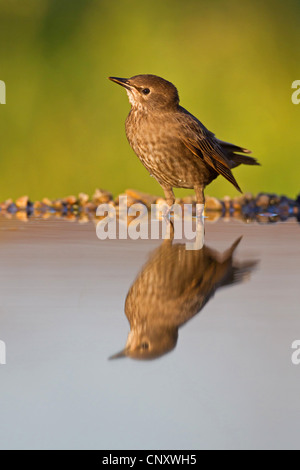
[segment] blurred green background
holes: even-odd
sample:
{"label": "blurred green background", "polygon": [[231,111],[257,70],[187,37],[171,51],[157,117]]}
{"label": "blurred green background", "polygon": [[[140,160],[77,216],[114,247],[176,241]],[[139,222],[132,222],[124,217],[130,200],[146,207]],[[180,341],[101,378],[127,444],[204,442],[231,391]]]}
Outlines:
{"label": "blurred green background", "polygon": [[[250,148],[264,166],[238,168],[234,173],[243,191],[271,191],[296,196],[300,190],[299,176],[300,172],[300,106],[291,104],[292,82],[300,78],[300,4],[299,0],[275,0],[262,2],[257,0],[206,1],[198,0],[121,0],[0,0],[0,79],[7,83],[7,105],[0,105],[0,200],[27,194],[33,199],[47,197],[54,198],[83,191],[90,194],[99,186],[116,194],[130,187],[161,195],[160,186],[148,174],[130,148],[125,137],[124,122],[130,108],[125,91],[107,80],[108,75],[126,77],[142,73],[157,74],[171,81],[178,87],[182,104],[220,138]],[[235,188],[220,176],[205,193],[216,196],[237,195]],[[176,194],[187,194],[181,190]]]}

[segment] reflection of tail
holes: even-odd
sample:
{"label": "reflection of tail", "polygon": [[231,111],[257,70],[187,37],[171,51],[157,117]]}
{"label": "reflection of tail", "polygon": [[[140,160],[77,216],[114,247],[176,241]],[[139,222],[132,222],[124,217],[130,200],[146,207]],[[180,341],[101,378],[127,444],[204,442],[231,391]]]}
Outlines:
{"label": "reflection of tail", "polygon": [[207,252],[209,252],[210,256],[214,258],[221,265],[226,265],[231,259],[236,249],[240,243],[243,237],[244,236],[240,236],[231,246],[231,247],[221,254],[210,248],[206,247]]}
{"label": "reflection of tail", "polygon": [[241,283],[247,281],[250,277],[251,273],[254,271],[257,266],[259,262],[260,261],[250,261],[248,262],[240,263],[236,263],[232,268],[232,270],[229,277],[225,279],[225,280],[222,284],[222,286],[224,286]]}
{"label": "reflection of tail", "polygon": [[232,245],[232,246],[221,255],[212,250],[207,248],[210,252],[211,256],[218,260],[219,266],[218,268],[221,276],[222,271],[224,275],[218,287],[228,286],[234,284],[241,283],[248,280],[252,272],[256,267],[258,265],[258,261],[247,261],[240,263],[233,261],[233,256],[236,249],[244,236],[240,236]]}
{"label": "reflection of tail", "polygon": [[[232,284],[241,283],[249,279],[250,275],[259,263],[259,261],[247,261],[240,263],[236,262],[232,264],[232,268],[229,272],[227,276],[222,283],[222,286],[230,285]],[[234,252],[241,241],[243,237],[241,236],[236,240],[227,252],[224,253],[225,258],[224,263],[228,262],[233,255]]]}
{"label": "reflection of tail", "polygon": [[223,255],[223,256],[224,261],[227,261],[233,254],[237,247],[240,243],[243,237],[244,236],[240,236],[232,245],[228,250],[227,249]]}

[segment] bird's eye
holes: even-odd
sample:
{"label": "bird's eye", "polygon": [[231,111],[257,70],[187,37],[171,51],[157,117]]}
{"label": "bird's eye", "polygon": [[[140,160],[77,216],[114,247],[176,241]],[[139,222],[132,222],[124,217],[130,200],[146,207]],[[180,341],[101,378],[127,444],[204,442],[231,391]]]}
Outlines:
{"label": "bird's eye", "polygon": [[148,88],[144,88],[142,91],[142,92],[144,95],[148,95],[150,93],[150,89]]}
{"label": "bird's eye", "polygon": [[145,342],[144,341],[141,345],[141,348],[145,350],[149,349],[149,343]]}

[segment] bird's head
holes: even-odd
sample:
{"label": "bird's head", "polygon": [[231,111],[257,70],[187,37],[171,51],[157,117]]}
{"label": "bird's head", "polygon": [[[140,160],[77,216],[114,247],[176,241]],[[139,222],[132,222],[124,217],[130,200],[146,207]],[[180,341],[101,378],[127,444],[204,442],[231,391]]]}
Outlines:
{"label": "bird's head", "polygon": [[139,360],[153,360],[173,350],[177,343],[178,335],[178,328],[163,327],[161,328],[152,328],[145,332],[132,330],[129,334],[125,348],[119,353],[109,358],[114,359],[125,357],[128,357]]}
{"label": "bird's head", "polygon": [[133,108],[140,108],[154,111],[158,110],[161,111],[171,110],[177,107],[179,103],[179,98],[177,89],[172,83],[164,79],[154,75],[138,75],[127,79],[125,78],[109,77],[110,80],[122,86],[126,89],[130,102]]}

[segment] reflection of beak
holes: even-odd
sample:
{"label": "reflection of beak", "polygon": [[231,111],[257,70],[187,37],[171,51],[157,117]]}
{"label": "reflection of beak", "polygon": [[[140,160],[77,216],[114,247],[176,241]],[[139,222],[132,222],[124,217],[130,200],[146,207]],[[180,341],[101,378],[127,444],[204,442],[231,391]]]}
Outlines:
{"label": "reflection of beak", "polygon": [[110,80],[128,89],[130,89],[130,87],[128,79],[115,77],[109,77],[109,81]]}
{"label": "reflection of beak", "polygon": [[126,349],[125,349],[120,352],[110,357],[109,356],[109,360],[112,360],[121,358],[125,358],[126,356]]}

